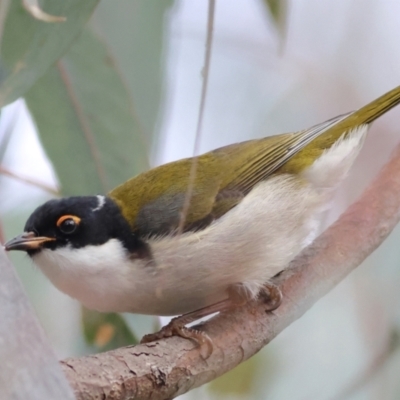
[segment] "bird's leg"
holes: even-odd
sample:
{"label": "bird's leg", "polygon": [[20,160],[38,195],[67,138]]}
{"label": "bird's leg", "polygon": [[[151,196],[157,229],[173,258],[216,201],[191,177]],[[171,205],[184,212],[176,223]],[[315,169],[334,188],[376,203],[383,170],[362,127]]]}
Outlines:
{"label": "bird's leg", "polygon": [[[185,338],[195,341],[200,347],[201,354],[205,360],[210,356],[213,350],[213,346],[212,341],[206,333],[184,326],[199,319],[217,312],[221,312],[244,305],[247,302],[252,299],[251,293],[247,289],[245,285],[241,284],[236,284],[228,288],[228,298],[219,302],[174,318],[158,332],[146,335],[142,338],[141,343],[146,343],[159,340],[176,335]],[[259,293],[264,299],[268,307],[266,311],[271,311],[279,307],[282,299],[282,295],[280,289],[275,285],[271,283],[266,283]]]}
{"label": "bird's leg", "polygon": [[147,343],[176,335],[185,338],[195,341],[200,347],[201,353],[204,359],[207,359],[211,354],[213,350],[213,346],[212,341],[206,333],[197,330],[193,328],[187,328],[185,325],[204,317],[214,313],[224,311],[232,308],[232,300],[229,298],[219,302],[192,312],[190,312],[174,318],[158,332],[150,334],[147,334],[142,338],[141,343]]}

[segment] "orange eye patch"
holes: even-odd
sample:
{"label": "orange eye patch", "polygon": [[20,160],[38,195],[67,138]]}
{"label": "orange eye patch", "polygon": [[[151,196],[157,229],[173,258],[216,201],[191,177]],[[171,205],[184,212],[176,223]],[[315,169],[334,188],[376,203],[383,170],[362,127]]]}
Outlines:
{"label": "orange eye patch", "polygon": [[79,217],[72,215],[65,215],[61,217],[57,220],[56,226],[57,224],[57,227],[60,227],[62,223],[66,220],[71,219],[77,224],[75,225],[79,225],[79,224],[81,220]]}

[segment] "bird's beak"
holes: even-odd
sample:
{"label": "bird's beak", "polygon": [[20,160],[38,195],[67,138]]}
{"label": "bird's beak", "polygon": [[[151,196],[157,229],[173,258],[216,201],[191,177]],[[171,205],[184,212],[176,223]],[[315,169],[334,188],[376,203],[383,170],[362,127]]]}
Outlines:
{"label": "bird's beak", "polygon": [[4,247],[6,251],[15,250],[19,250],[26,251],[40,249],[45,242],[56,240],[53,238],[41,236],[36,236],[34,232],[24,232],[24,233],[12,239],[5,243]]}

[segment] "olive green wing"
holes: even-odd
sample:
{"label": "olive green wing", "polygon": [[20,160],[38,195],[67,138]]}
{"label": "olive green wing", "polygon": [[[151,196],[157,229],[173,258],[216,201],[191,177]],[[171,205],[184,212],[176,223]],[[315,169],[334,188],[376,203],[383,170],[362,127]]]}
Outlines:
{"label": "olive green wing", "polygon": [[[352,113],[348,113],[336,117],[305,130],[293,133],[278,135],[243,143],[238,145],[243,147],[239,149],[232,149],[232,155],[236,160],[233,166],[234,172],[231,176],[235,177],[223,187],[223,190],[229,190],[240,191],[246,194],[258,183],[264,180],[277,171],[286,163],[315,139],[329,130],[339,122],[348,117]],[[224,152],[224,148],[215,150]]]}
{"label": "olive green wing", "polygon": [[109,196],[116,202],[135,233],[144,237],[170,234],[176,231],[181,223],[182,214],[188,190],[192,185],[191,200],[184,219],[184,230],[189,230],[208,225],[212,219],[209,215],[212,209],[221,186],[223,176],[226,169],[224,157],[217,157],[208,153],[197,158],[197,166],[193,181],[191,172],[194,159],[190,158],[177,161],[156,167],[129,180],[110,192]]}
{"label": "olive green wing", "polygon": [[[190,231],[202,229],[237,205],[254,186],[271,175],[314,139],[345,118],[347,114],[332,119],[304,131],[268,137],[226,146],[194,158],[185,159],[160,166],[133,178],[115,189],[109,194],[117,203],[137,234],[144,236],[156,236],[176,233],[183,217],[184,218],[183,231]],[[185,216],[181,216],[190,184],[193,161],[197,163],[190,203]]]}

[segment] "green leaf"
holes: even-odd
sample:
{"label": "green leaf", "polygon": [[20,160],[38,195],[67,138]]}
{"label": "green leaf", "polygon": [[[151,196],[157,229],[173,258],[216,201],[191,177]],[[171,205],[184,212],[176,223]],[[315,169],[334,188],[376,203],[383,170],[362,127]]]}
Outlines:
{"label": "green leaf", "polygon": [[5,24],[1,39],[0,58],[0,108],[22,96],[48,69],[65,52],[81,30],[97,4],[99,0],[68,0],[45,0],[41,2],[42,9],[52,15],[65,17],[67,21],[60,23],[49,23],[37,20],[24,9],[20,0],[11,0],[5,18]]}
{"label": "green leaf", "polygon": [[117,65],[127,85],[136,110],[149,141],[157,135],[159,114],[164,94],[164,74],[166,69],[165,64],[164,39],[166,31],[165,25],[169,11],[174,4],[174,0],[114,0],[101,2],[97,8],[90,22],[94,29],[110,47]]}
{"label": "green leaf", "polygon": [[106,351],[128,345],[133,345],[138,343],[138,340],[131,331],[123,317],[121,315],[113,313],[101,313],[83,308],[82,309],[82,317],[84,333],[87,343],[91,345],[98,351]]}
{"label": "green leaf", "polygon": [[287,0],[263,0],[263,1],[269,12],[269,13],[273,20],[278,30],[282,37],[284,36],[286,28],[287,6]]}
{"label": "green leaf", "polygon": [[61,183],[61,190],[64,195],[75,195],[104,193],[148,167],[147,158],[148,151],[143,133],[129,95],[106,45],[86,29],[65,57],[42,78],[38,82],[27,94],[26,98],[28,106],[37,124],[42,142],[55,168]]}

